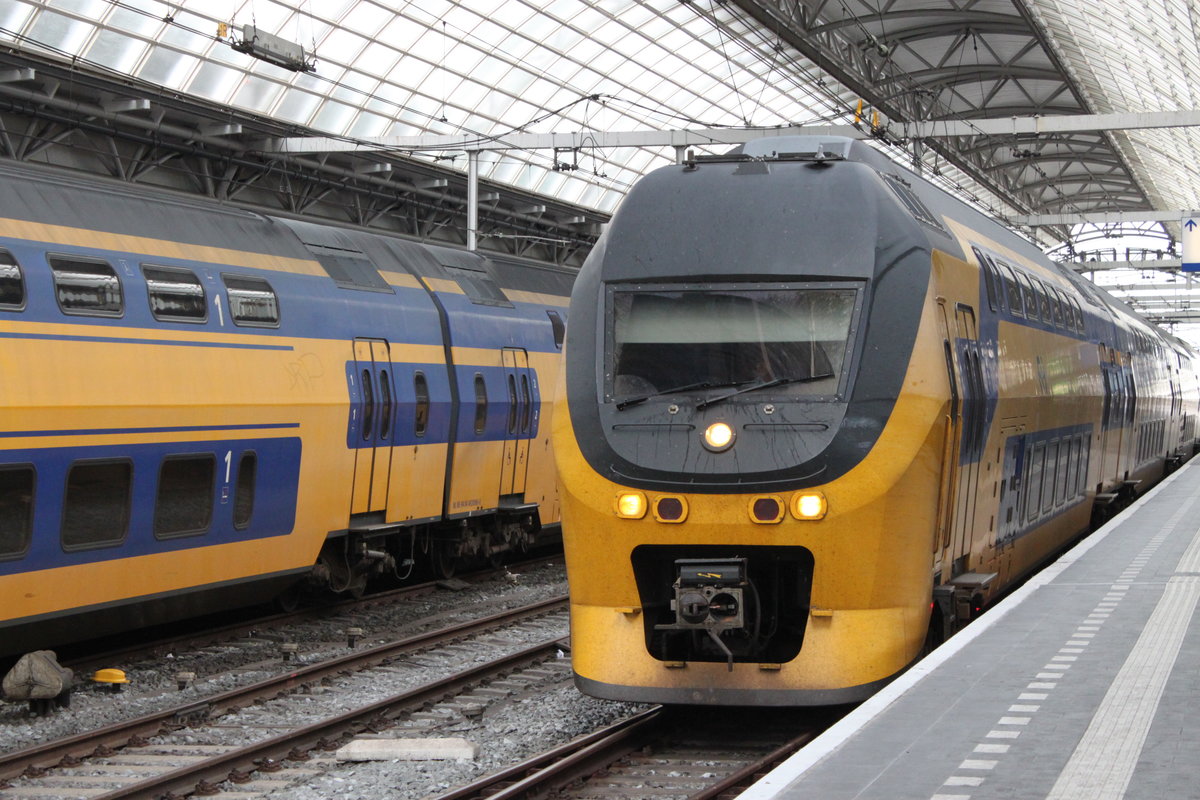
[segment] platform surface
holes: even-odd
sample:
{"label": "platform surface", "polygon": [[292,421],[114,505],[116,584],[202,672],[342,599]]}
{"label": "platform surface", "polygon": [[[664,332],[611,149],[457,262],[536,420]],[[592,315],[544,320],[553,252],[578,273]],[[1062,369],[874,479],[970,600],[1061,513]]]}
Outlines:
{"label": "platform surface", "polygon": [[740,796],[744,800],[981,800],[1006,799],[1091,800],[1200,798],[1200,623],[1192,620],[1200,593],[1200,459],[1194,459],[1106,525]]}

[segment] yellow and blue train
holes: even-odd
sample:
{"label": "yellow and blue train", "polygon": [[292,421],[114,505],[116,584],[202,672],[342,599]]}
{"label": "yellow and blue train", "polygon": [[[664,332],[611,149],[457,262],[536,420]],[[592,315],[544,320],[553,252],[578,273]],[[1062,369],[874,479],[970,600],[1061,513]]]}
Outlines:
{"label": "yellow and blue train", "polygon": [[306,580],[357,593],[374,574],[404,574],[424,559],[445,574],[463,559],[490,557],[527,546],[557,528],[560,510],[549,443],[550,391],[557,377],[573,270],[210,204],[168,193],[23,166],[0,166],[0,517],[0,652],[8,654],[262,600]]}
{"label": "yellow and blue train", "polygon": [[693,158],[647,175],[628,195],[576,280],[553,435],[561,486],[576,684],[596,697],[670,703],[817,705],[861,700],[906,668],[927,648],[1113,510],[1122,506],[1196,449],[1200,394],[1193,351],[1074,273],[1049,261],[1036,247],[860,142],[837,138],[789,137],[759,140],[721,156]]}

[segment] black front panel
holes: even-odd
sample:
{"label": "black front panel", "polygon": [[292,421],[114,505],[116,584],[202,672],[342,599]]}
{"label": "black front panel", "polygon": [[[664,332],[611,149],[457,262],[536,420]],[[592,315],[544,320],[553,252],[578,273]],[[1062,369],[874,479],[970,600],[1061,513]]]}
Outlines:
{"label": "black front panel", "polygon": [[[679,545],[642,545],[633,550],[631,558],[643,613],[646,646],[649,654],[660,661],[763,663],[787,663],[800,653],[808,618],[814,566],[813,553],[802,547]],[[699,610],[688,604],[688,597],[698,597],[697,605],[709,604]],[[707,629],[712,628],[722,643],[718,644]]]}
{"label": "black front panel", "polygon": [[[820,164],[793,162],[706,163],[660,169],[635,186],[585,265],[572,294],[572,328],[568,335],[566,371],[570,413],[580,449],[594,470],[622,484],[671,492],[782,491],[829,482],[859,463],[874,445],[901,391],[927,291],[931,265],[929,234],[886,184],[874,164],[850,161]],[[714,421],[731,425],[737,441],[721,452],[705,446],[701,435]]]}

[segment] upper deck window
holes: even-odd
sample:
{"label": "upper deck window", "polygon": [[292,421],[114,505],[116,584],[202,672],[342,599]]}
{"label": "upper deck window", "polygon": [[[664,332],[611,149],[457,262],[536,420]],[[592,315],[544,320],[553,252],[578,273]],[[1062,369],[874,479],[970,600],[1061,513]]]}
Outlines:
{"label": "upper deck window", "polygon": [[340,288],[367,291],[394,293],[394,291],[381,276],[377,268],[365,254],[359,251],[346,250],[306,243],[306,246],[324,269]]}
{"label": "upper deck window", "polygon": [[64,313],[82,315],[116,317],[122,316],[124,309],[121,283],[112,266],[104,260],[62,255],[50,255],[48,259],[53,275],[58,303]]}
{"label": "upper deck window", "polygon": [[160,321],[189,322],[204,322],[207,318],[207,301],[205,291],[199,279],[194,272],[184,269],[143,265],[142,269],[145,277],[150,306],[153,316]]}
{"label": "upper deck window", "polygon": [[917,221],[936,230],[944,235],[949,235],[942,224],[929,210],[904,179],[895,175],[883,174],[886,183]]}
{"label": "upper deck window", "polygon": [[513,305],[493,278],[485,270],[444,265],[446,272],[459,286],[473,304],[512,308]]}
{"label": "upper deck window", "polygon": [[280,320],[280,313],[277,295],[267,281],[252,277],[224,274],[222,279],[226,287],[231,316],[236,325],[255,327],[278,327]]}
{"label": "upper deck window", "polygon": [[20,266],[9,251],[0,248],[0,309],[9,310],[19,310],[25,307],[25,290],[22,271]]}
{"label": "upper deck window", "polygon": [[858,287],[841,284],[823,284],[806,286],[661,288],[633,291],[612,290],[610,343],[613,381],[609,389],[610,398],[617,400],[653,394],[688,391],[703,393],[710,388],[751,386],[772,381],[773,385],[747,395],[748,399],[760,400],[764,397],[837,396],[846,364],[853,319],[859,299]]}

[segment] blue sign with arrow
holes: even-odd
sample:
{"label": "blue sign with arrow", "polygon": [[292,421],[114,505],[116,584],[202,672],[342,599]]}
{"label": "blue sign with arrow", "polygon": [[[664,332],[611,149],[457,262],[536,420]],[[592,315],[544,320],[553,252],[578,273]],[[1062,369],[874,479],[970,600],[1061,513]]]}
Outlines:
{"label": "blue sign with arrow", "polygon": [[1200,214],[1195,217],[1185,217],[1182,221],[1182,271],[1200,272]]}

